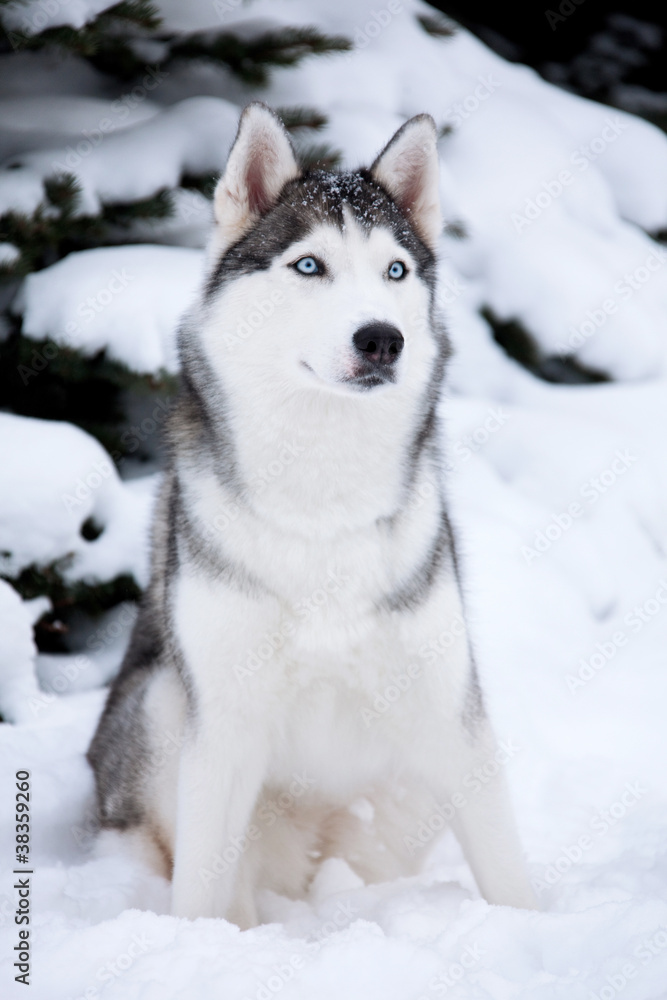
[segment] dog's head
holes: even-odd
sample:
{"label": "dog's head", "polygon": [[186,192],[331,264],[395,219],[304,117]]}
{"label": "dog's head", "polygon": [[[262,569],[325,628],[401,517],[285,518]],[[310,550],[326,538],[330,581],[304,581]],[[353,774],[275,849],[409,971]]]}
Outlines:
{"label": "dog's head", "polygon": [[208,348],[222,372],[251,375],[255,386],[270,379],[291,387],[338,393],[370,394],[392,386],[423,386],[441,349],[431,322],[437,241],[442,227],[438,191],[439,175],[435,126],[429,115],[420,115],[403,124],[370,168],[352,172],[300,171],[287,132],[267,106],[256,103],[244,109],[225,172],[217,186],[214,202],[216,229],[212,242],[206,298]]}

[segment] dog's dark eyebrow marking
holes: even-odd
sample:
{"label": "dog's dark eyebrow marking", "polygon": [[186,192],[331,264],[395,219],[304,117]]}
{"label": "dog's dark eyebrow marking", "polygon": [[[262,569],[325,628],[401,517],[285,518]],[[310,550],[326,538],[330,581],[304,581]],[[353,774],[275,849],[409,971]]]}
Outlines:
{"label": "dog's dark eyebrow marking", "polygon": [[319,223],[326,222],[344,230],[344,206],[348,207],[356,221],[367,230],[380,226],[389,227],[397,242],[411,254],[422,277],[434,280],[435,256],[417,235],[391,197],[366,169],[347,172],[309,171],[286,184],[275,207],[259,218],[250,230],[224,252],[207,281],[204,296],[206,302],[231,278],[267,269],[291,244],[303,238]]}
{"label": "dog's dark eyebrow marking", "polygon": [[212,297],[227,281],[240,276],[268,269],[276,258],[286,251],[291,245],[304,237],[314,225],[314,220],[303,218],[296,213],[288,210],[280,203],[257,222],[254,227],[237,242],[227,249],[211,273],[204,290],[204,302],[208,302]]}

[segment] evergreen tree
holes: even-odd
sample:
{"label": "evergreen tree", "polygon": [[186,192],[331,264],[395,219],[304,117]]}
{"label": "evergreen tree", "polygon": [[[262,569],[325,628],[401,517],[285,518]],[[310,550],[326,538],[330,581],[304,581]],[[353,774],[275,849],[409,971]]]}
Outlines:
{"label": "evergreen tree", "polygon": [[[42,202],[31,212],[11,207],[0,216],[0,408],[20,415],[67,421],[77,425],[100,440],[124,475],[126,459],[155,460],[158,435],[128,449],[129,415],[168,399],[175,390],[175,378],[167,372],[139,373],[101,351],[92,356],[80,349],[63,345],[50,337],[38,341],[23,334],[21,318],[10,308],[24,278],[52,265],[76,251],[149,242],[152,229],[163,243],[170,241],[161,228],[173,218],[176,195],[194,191],[210,199],[216,175],[183,173],[176,187],[160,187],[147,197],[125,202],[103,200],[96,212],[82,206],[82,187],[75,167],[58,170],[45,179]],[[259,89],[267,83],[272,68],[294,66],[307,56],[348,50],[351,42],[307,27],[249,31],[247,20],[242,33],[229,29],[194,33],[178,33],[165,28],[158,13],[148,0],[123,0],[97,14],[81,27],[44,25],[58,8],[56,0],[43,0],[39,5],[3,0],[0,4],[0,63],[16,65],[30,53],[56,57],[63,73],[89,66],[112,98],[121,99],[140,84],[148,69],[158,79],[187,63],[225,67],[231,80]],[[42,650],[67,650],[68,621],[78,612],[96,613],[140,594],[135,579],[125,576],[93,583],[67,583],[63,576],[67,555],[47,566],[35,565],[4,575],[25,599],[45,594],[51,598],[54,612],[43,617],[35,631]],[[326,124],[326,118],[314,108],[296,107],[277,109],[288,129],[297,137],[303,163],[331,166],[337,162],[337,151],[306,139]],[[95,538],[100,527],[86,522],[80,529],[85,538]],[[20,167],[21,151],[14,158]]]}

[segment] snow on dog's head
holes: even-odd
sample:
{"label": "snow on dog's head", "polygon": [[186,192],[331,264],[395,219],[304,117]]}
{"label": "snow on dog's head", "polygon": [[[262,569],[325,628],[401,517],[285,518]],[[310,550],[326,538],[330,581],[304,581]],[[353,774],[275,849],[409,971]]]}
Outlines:
{"label": "snow on dog's head", "polygon": [[438,193],[439,173],[435,125],[428,115],[420,115],[403,124],[370,168],[347,173],[299,169],[285,128],[266,106],[254,103],[244,110],[227,166],[215,192],[216,229],[210,248],[210,269],[206,292],[205,348],[215,367],[255,388],[259,379],[298,388],[359,395],[399,386],[421,390],[431,378],[434,362],[444,354],[444,334],[433,318],[436,247],[442,226]]}

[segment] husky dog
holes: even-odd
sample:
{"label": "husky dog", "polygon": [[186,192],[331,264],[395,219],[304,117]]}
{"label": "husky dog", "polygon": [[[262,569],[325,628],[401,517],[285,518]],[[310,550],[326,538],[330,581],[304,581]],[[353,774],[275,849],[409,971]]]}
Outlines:
{"label": "husky dog", "polygon": [[370,168],[341,173],[299,169],[285,128],[265,105],[248,106],[214,198],[215,224],[204,290],[180,333],[181,391],[169,422],[170,455],[154,520],[152,575],[120,674],[114,684],[88,755],[95,772],[100,822],[173,880],[172,912],[184,917],[217,916],[248,927],[258,923],[257,890],[267,888],[297,898],[304,895],[321,861],[340,856],[367,882],[416,873],[422,860],[419,830],[434,831],[450,819],[482,894],[490,903],[534,906],[502,775],[471,782],[475,769],[497,770],[498,748],[485,713],[464,622],[453,535],[443,499],[437,401],[449,345],[435,310],[436,254],[441,227],[436,129],[429,115],[416,116],[401,127]]}

